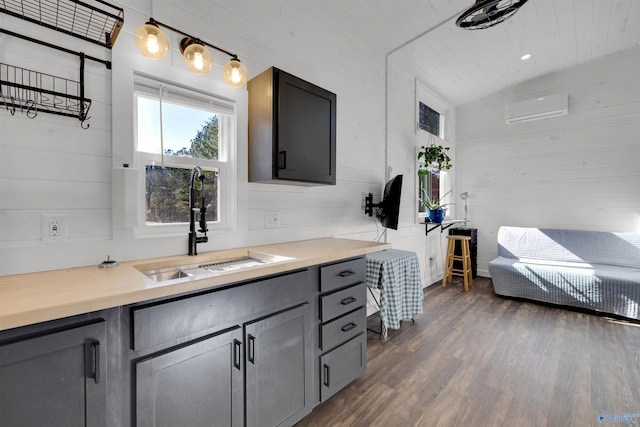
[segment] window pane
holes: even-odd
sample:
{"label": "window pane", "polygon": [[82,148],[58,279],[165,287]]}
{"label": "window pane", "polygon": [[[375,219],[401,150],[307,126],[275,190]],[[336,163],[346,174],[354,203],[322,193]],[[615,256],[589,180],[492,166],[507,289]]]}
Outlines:
{"label": "window pane", "polygon": [[[440,197],[440,171],[434,169],[427,174],[418,176],[419,186],[419,195],[423,195],[425,190],[429,196],[432,201],[437,201]],[[428,210],[419,203],[419,212],[425,212]]]}
{"label": "window pane", "polygon": [[436,111],[432,109],[428,106],[421,102],[419,102],[419,127],[424,130],[436,136],[440,137],[440,119],[441,115]]}
{"label": "window pane", "polygon": [[165,155],[176,156],[188,156],[201,159],[218,160],[219,156],[218,144],[219,138],[219,116],[213,112],[162,100],[162,141],[160,130],[160,100],[137,94],[137,103],[138,127],[137,131],[138,151],[160,154],[163,146]]}
{"label": "window pane", "polygon": [[136,96],[137,106],[137,139],[138,151],[161,154],[160,135],[160,127],[159,122],[160,112],[158,100],[140,96]]}
{"label": "window pane", "polygon": [[[145,224],[189,223],[189,193],[191,169],[184,168],[166,167],[146,165],[145,192]],[[219,173],[215,171],[205,171],[204,176],[206,214],[207,222],[218,222],[219,190]],[[195,182],[195,188],[197,192],[196,207],[200,205],[200,182]]]}
{"label": "window pane", "polygon": [[210,112],[194,108],[163,102],[163,125],[164,147],[166,155],[189,156],[196,158],[214,160],[218,159],[219,116]]}

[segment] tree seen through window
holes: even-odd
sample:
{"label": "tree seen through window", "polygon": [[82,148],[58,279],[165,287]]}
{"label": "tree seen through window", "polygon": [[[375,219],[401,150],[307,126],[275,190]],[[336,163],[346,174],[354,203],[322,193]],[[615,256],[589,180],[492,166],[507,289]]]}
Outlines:
{"label": "tree seen through window", "polygon": [[[174,223],[180,223],[189,222],[189,192],[191,169],[182,167],[146,165],[145,170],[146,177],[145,184],[145,220],[147,224]],[[167,156],[186,156],[205,159],[218,159],[219,116],[212,115],[190,141],[189,147],[184,147],[178,150],[168,148],[163,152]],[[205,199],[208,221],[218,221],[218,203],[219,173],[215,171],[204,170]],[[200,180],[194,184],[199,196]]]}

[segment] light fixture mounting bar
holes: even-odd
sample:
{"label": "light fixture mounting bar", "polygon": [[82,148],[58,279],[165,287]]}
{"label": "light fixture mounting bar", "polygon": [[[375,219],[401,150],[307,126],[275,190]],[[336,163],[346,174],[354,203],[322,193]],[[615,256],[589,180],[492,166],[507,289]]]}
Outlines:
{"label": "light fixture mounting bar", "polygon": [[182,31],[158,21],[153,18],[149,18],[149,22],[158,26],[163,27],[171,31],[193,40],[214,49],[227,55],[233,58],[237,59],[237,55],[217,46],[207,42],[199,38],[190,35]]}

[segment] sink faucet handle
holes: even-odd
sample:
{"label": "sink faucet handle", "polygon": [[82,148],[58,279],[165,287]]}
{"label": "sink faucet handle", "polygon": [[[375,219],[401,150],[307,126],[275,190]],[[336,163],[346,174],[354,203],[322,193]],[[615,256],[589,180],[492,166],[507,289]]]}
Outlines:
{"label": "sink faucet handle", "polygon": [[200,216],[199,225],[200,227],[199,232],[201,232],[205,233],[209,230],[207,228],[206,215],[206,207],[203,205],[200,209]]}

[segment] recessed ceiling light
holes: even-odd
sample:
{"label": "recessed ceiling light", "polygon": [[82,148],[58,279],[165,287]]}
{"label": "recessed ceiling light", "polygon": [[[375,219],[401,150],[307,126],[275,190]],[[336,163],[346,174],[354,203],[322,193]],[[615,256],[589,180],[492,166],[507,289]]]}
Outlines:
{"label": "recessed ceiling light", "polygon": [[524,61],[525,60],[529,59],[531,56],[531,54],[524,54],[520,59]]}

